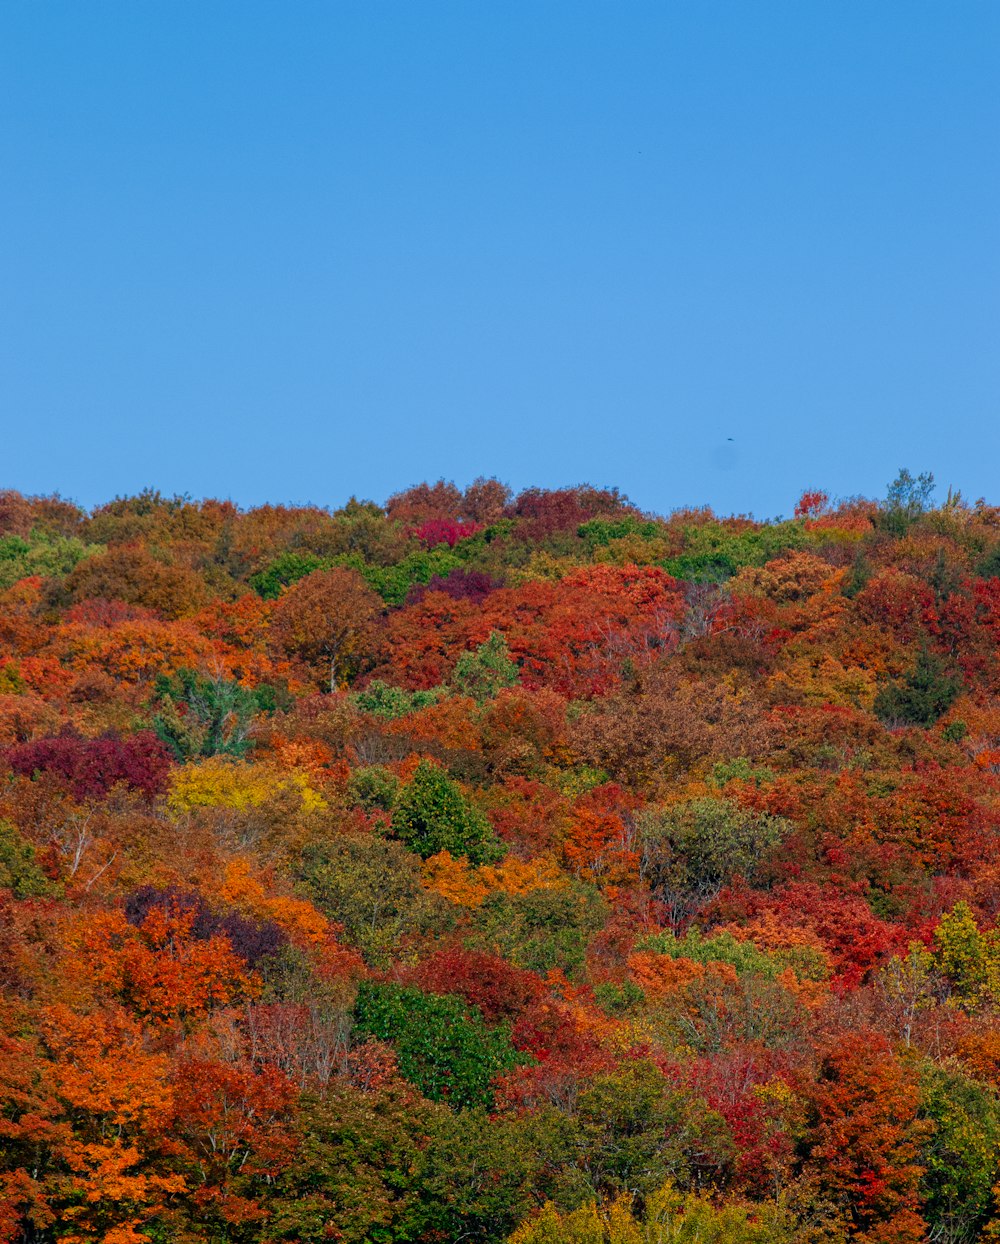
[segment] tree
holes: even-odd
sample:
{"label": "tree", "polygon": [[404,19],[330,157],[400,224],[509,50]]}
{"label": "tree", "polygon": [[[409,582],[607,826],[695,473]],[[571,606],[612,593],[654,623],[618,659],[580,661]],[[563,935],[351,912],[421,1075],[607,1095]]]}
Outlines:
{"label": "tree", "polygon": [[494,697],[502,690],[515,686],[519,678],[518,666],[510,659],[506,641],[501,633],[493,631],[485,642],[479,645],[474,652],[465,652],[458,658],[452,679],[460,694],[469,696],[481,704]]}
{"label": "tree", "polygon": [[564,1214],[549,1202],[539,1216],[521,1226],[510,1238],[507,1244],[792,1244],[810,1237],[801,1234],[796,1216],[781,1205],[767,1202],[718,1205],[704,1192],[683,1192],[670,1180],[646,1198],[640,1211],[628,1195],[600,1206],[591,1202]]}
{"label": "tree", "polygon": [[278,1178],[270,1206],[269,1239],[306,1244],[326,1244],[332,1237],[349,1244],[404,1238],[402,1228],[417,1219],[418,1188],[431,1115],[446,1108],[419,1100],[410,1088],[397,1082],[366,1093],[344,1082],[333,1082],[324,1093],[305,1096],[296,1121],[299,1142],[297,1158]]}
{"label": "tree", "polygon": [[487,1027],[477,1006],[470,1006],[454,996],[427,994],[410,987],[362,981],[353,1013],[358,1031],[392,1043],[397,1051],[400,1072],[430,1100],[446,1102],[454,1107],[493,1106],[492,1080],[525,1060],[513,1049],[506,1024]]}
{"label": "tree", "polygon": [[351,802],[369,812],[378,809],[389,813],[392,809],[400,783],[395,774],[382,765],[362,766],[353,771],[347,785],[347,796]]}
{"label": "tree", "polygon": [[221,923],[203,936],[198,924],[199,909],[181,897],[168,896],[165,902],[153,902],[142,913],[138,928],[130,923],[122,912],[107,912],[94,917],[85,926],[71,971],[101,998],[123,1007],[152,1027],[196,1029],[216,1009],[254,992],[255,983],[248,973],[246,960],[237,953]]}
{"label": "tree", "polygon": [[453,856],[465,856],[473,863],[486,863],[501,858],[504,852],[484,814],[467,801],[459,788],[437,765],[427,761],[421,761],[410,781],[399,793],[392,814],[393,833],[409,848],[425,859],[446,850]]}
{"label": "tree", "polygon": [[442,687],[412,691],[388,684],[379,679],[373,679],[360,691],[353,693],[353,698],[359,710],[386,721],[393,721],[439,702],[449,694],[448,688]]}
{"label": "tree", "polygon": [[489,1244],[502,1240],[530,1208],[533,1181],[543,1163],[543,1154],[556,1159],[551,1133],[543,1135],[534,1121],[489,1117],[482,1109],[449,1110],[446,1105],[421,1098],[398,1078],[365,1091],[343,1082],[333,1082],[322,1095],[306,1095],[298,1117],[299,1144],[295,1162],[278,1177],[274,1194],[269,1200],[268,1240],[323,1244],[333,1238],[345,1244],[373,1244],[377,1241],[466,1241]]}
{"label": "tree", "polygon": [[0,590],[8,588],[19,580],[32,575],[42,575],[53,578],[67,574],[85,558],[106,552],[101,545],[87,545],[77,538],[57,535],[35,530],[28,539],[15,535],[0,536]]}
{"label": "tree", "polygon": [[419,861],[399,843],[370,833],[337,835],[332,841],[308,844],[296,866],[296,875],[302,889],[325,915],[342,925],[347,939],[363,953],[369,962],[383,964],[406,937],[432,921],[433,902],[421,887]]}
{"label": "tree", "polygon": [[271,623],[271,637],[281,650],[314,666],[327,666],[329,691],[358,674],[373,657],[377,647],[378,624],[383,604],[357,571],[342,566],[327,570],[317,570],[304,576],[285,590],[276,603]]}
{"label": "tree", "polygon": [[8,822],[0,820],[0,889],[10,889],[16,898],[34,898],[54,895],[59,892],[59,887],[53,884],[38,865],[34,847],[24,839],[15,827]]}
{"label": "tree", "polygon": [[593,886],[575,882],[562,889],[539,889],[517,896],[498,893],[489,896],[476,913],[474,925],[478,944],[488,951],[498,953],[518,966],[540,974],[558,970],[573,978],[580,976],[584,967],[588,943],[604,925],[610,913],[607,905]]}
{"label": "tree", "polygon": [[609,771],[616,779],[641,788],[655,788],[665,777],[705,759],[714,760],[745,756],[752,760],[764,753],[773,737],[773,725],[764,718],[763,706],[751,691],[734,692],[729,684],[715,678],[684,679],[676,662],[664,662],[643,673],[637,688],[600,698],[578,715],[571,738],[585,759]]}
{"label": "tree", "polygon": [[438,592],[457,600],[469,600],[480,604],[492,592],[503,586],[501,581],[484,572],[458,567],[443,575],[434,574],[427,583],[418,584],[409,591],[405,601],[406,605],[419,604],[429,593]]}
{"label": "tree", "polygon": [[156,1162],[160,1132],[169,1117],[173,1094],[167,1079],[168,1055],[152,1049],[141,1024],[118,1005],[107,1005],[90,1014],[79,1014],[60,1002],[44,1009],[43,1029],[50,1062],[45,1067],[49,1090],[64,1125],[55,1130],[50,1151],[52,1162],[45,1180],[45,1200],[49,1215],[41,1224],[58,1223],[62,1232],[81,1240],[141,1241],[139,1230],[161,1215],[168,1199],[184,1191],[184,1178]]}
{"label": "tree", "polygon": [[722,1167],[732,1151],[732,1140],[722,1118],[686,1090],[674,1088],[650,1060],[636,1059],[624,1063],[619,1069],[597,1077],[579,1096],[578,1115],[582,1132],[581,1163],[594,1189],[604,1195],[645,1195],[658,1188],[668,1176],[688,1185],[711,1180],[714,1172]]}
{"label": "tree", "polygon": [[933,1124],[933,1130],[925,1140],[919,1157],[924,1167],[922,1190],[932,1239],[952,1244],[980,1238],[988,1220],[996,1218],[993,1191],[1000,1172],[1000,1107],[995,1094],[984,1085],[948,1067],[926,1061],[921,1070],[921,1115]]}
{"label": "tree", "polygon": [[934,963],[947,980],[952,992],[952,1002],[971,1012],[985,1006],[995,1005],[1000,998],[1000,933],[995,929],[980,933],[969,904],[963,901],[943,915],[934,933]]}
{"label": "tree", "polygon": [[481,524],[463,520],[429,519],[412,530],[412,535],[429,549],[433,549],[442,544],[452,548],[462,540],[467,539],[479,533],[483,529]]}
{"label": "tree", "polygon": [[854,1031],[834,1040],[821,1059],[818,1081],[808,1089],[811,1109],[810,1159],[821,1186],[846,1207],[856,1238],[870,1244],[889,1240],[901,1244],[917,1244],[926,1238],[927,1225],[920,1213],[920,1182],[925,1170],[919,1163],[921,1145],[933,1126],[918,1119],[919,1091],[916,1075],[895,1058],[885,1039],[873,1032]]}
{"label": "tree", "polygon": [[494,477],[488,479],[481,476],[466,488],[463,498],[463,513],[473,521],[491,524],[501,519],[512,495],[510,488]]}
{"label": "tree", "polygon": [[208,594],[204,579],[193,570],[159,561],[141,545],[118,545],[106,551],[81,560],[65,581],[65,589],[73,601],[92,599],[117,600],[155,610],[165,618],[178,618],[195,612],[204,604]]}
{"label": "tree", "polygon": [[933,474],[925,472],[914,478],[907,468],[901,468],[896,478],[890,485],[880,512],[880,523],[884,530],[897,537],[904,536],[912,525],[927,512],[935,487]]}
{"label": "tree", "polygon": [[661,809],[651,808],[639,815],[640,872],[655,894],[670,907],[676,922],[715,896],[727,884],[738,876],[750,881],[763,860],[789,833],[792,825],[785,819],[741,808],[729,800],[702,797]]}
{"label": "tree", "polygon": [[267,1194],[273,1179],[292,1162],[296,1150],[290,1126],[293,1106],[298,1093],[280,1069],[268,1065],[253,1067],[247,1059],[234,1062],[189,1055],[180,1060],[172,1077],[173,1099],[169,1125],[173,1163],[184,1176],[189,1201],[188,1216],[201,1232],[221,1235],[236,1224],[258,1220],[267,1212],[257,1194]]}
{"label": "tree", "polygon": [[180,669],[171,677],[162,676],[157,682],[156,695],[160,710],[154,720],[157,737],[168,747],[179,761],[218,755],[241,757],[249,750],[255,718],[262,707],[263,696],[217,674],[210,678],[189,669]]}
{"label": "tree", "polygon": [[279,556],[264,569],[249,577],[248,583],[263,600],[274,600],[279,597],[283,589],[311,573],[324,567],[324,560],[314,554],[289,550]]}
{"label": "tree", "polygon": [[412,981],[423,989],[437,994],[451,993],[462,997],[468,1005],[478,1008],[489,1023],[513,1019],[531,1004],[539,1001],[544,991],[544,984],[537,975],[512,966],[500,957],[469,949],[455,948],[436,952],[412,969]]}
{"label": "tree", "polygon": [[164,790],[171,767],[171,759],[166,747],[148,730],[122,738],[111,733],[95,739],[84,738],[70,732],[21,744],[8,750],[5,759],[13,772],[29,776],[44,772],[56,776],[77,799],[101,799],[118,784],[143,792],[149,798]]}
{"label": "tree", "polygon": [[902,724],[915,725],[926,728],[934,724],[950,707],[957,697],[961,688],[961,679],[949,673],[943,659],[931,651],[924,641],[920,646],[914,665],[902,680],[886,683],[875,696],[874,711],[881,721],[891,726]]}
{"label": "tree", "polygon": [[462,509],[462,494],[454,484],[441,478],[433,486],[425,482],[395,494],[388,499],[386,509],[389,519],[410,524],[419,523],[434,519],[443,520],[453,520],[458,518]]}

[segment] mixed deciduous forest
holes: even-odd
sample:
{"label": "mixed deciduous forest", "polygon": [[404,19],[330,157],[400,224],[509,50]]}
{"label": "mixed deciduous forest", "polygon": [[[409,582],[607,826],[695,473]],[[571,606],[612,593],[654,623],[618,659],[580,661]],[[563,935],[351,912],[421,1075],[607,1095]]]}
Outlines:
{"label": "mixed deciduous forest", "polygon": [[0,1239],[7,1244],[515,1243],[520,1244],[952,1244],[1000,1237],[1000,507],[934,496],[932,478],[902,472],[880,501],[805,493],[788,521],[715,516],[709,509],[647,515],[613,489],[510,490],[496,480],[415,486],[380,504],[252,508],[143,493],[85,511],[60,498],[0,494]]}

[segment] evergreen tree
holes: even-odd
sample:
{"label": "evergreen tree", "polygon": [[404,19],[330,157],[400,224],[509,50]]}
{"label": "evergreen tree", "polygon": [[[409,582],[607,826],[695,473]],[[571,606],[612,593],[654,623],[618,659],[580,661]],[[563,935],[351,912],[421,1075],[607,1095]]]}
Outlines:
{"label": "evergreen tree", "polygon": [[877,694],[874,704],[875,714],[887,725],[918,725],[926,728],[932,725],[948,710],[961,689],[960,679],[948,672],[944,660],[931,652],[925,641],[921,646],[914,666],[903,679],[886,684]]}

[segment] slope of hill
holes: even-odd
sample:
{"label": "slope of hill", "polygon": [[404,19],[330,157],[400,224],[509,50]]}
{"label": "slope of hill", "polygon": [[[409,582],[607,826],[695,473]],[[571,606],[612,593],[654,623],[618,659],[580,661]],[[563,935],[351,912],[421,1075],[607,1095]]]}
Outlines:
{"label": "slope of hill", "polygon": [[699,511],[646,515],[612,489],[509,490],[494,480],[417,486],[380,505],[252,509],[145,493],[84,512],[59,498],[0,497],[0,1242],[192,1242],[723,1242],[953,1241],[1000,1238],[1000,534],[1000,508],[955,498],[932,506],[930,479],[902,473],[883,502],[804,495],[791,521],[760,522]]}

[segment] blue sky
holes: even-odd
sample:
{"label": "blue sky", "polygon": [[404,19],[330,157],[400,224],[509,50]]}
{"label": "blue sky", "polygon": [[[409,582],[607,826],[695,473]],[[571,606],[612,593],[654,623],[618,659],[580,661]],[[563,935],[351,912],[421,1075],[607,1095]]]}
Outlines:
{"label": "blue sky", "polygon": [[514,485],[616,484],[648,510],[708,502],[723,512],[788,513],[804,486],[881,496],[901,465],[998,502],[1000,350],[1000,7],[993,2],[628,0],[236,2],[20,2],[0,6],[0,416],[4,435],[0,486],[64,494],[88,504],[150,485],[167,492],[339,505],[351,492],[378,500],[416,480],[496,475]]}

